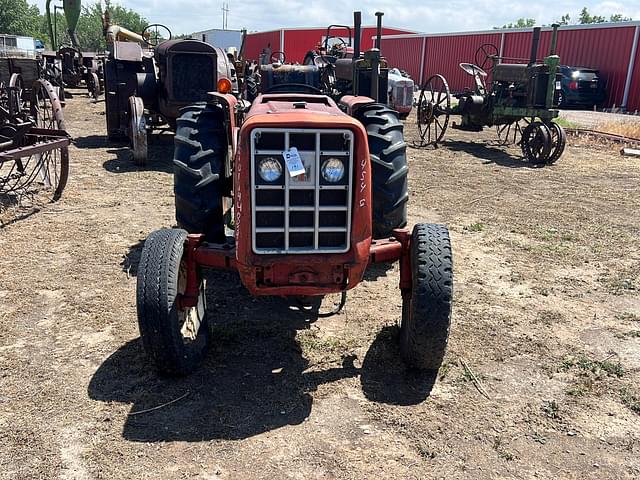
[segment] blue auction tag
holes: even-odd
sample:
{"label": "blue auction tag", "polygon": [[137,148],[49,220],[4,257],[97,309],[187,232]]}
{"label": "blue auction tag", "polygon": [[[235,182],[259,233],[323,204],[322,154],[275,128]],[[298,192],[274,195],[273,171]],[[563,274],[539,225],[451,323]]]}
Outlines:
{"label": "blue auction tag", "polygon": [[283,152],[284,159],[288,170],[291,177],[295,177],[305,173],[305,168],[298,151],[296,147],[292,147],[287,151]]}

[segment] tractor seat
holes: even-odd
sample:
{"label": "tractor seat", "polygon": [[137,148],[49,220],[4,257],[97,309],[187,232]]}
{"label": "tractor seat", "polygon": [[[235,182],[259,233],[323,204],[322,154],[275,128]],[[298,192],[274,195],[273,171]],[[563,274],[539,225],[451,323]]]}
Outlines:
{"label": "tractor seat", "polygon": [[498,82],[521,83],[528,83],[529,79],[529,75],[528,66],[524,64],[498,64],[494,66],[493,73],[493,80]]}
{"label": "tractor seat", "polygon": [[487,77],[487,73],[480,67],[476,65],[468,63],[460,63],[459,66],[468,74],[475,77],[476,73],[482,77]]}

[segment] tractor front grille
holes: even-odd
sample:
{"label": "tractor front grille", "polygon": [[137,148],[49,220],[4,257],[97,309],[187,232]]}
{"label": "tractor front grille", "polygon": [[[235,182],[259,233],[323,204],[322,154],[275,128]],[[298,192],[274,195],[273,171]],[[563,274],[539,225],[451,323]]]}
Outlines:
{"label": "tractor front grille", "polygon": [[413,103],[413,87],[410,85],[402,83],[393,87],[392,93],[392,97],[395,105],[400,106],[411,107]]}
{"label": "tractor front grille", "polygon": [[[348,130],[326,130],[259,128],[253,130],[251,136],[251,160],[252,246],[254,253],[261,254],[345,253],[350,247],[353,170],[353,133]],[[323,178],[321,171],[322,165],[330,158],[341,159],[346,171],[340,181],[332,183]],[[297,148],[305,169],[305,174],[292,177],[287,168],[283,154],[293,147]],[[270,182],[266,181],[258,173],[258,167],[263,158],[278,162],[282,170],[282,176]]]}

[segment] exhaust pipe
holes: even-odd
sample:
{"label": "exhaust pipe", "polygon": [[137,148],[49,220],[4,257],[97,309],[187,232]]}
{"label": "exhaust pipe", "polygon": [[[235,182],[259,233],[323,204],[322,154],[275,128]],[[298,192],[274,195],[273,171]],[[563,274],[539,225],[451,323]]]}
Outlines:
{"label": "exhaust pipe", "polygon": [[361,40],[361,11],[354,11],[354,46],[353,61],[357,60],[360,56]]}
{"label": "exhaust pipe", "polygon": [[559,24],[554,24],[551,25],[553,29],[552,34],[551,44],[550,51],[550,56],[552,55],[556,55],[557,47],[557,40]]}
{"label": "exhaust pipe", "polygon": [[535,64],[537,60],[537,54],[539,45],[540,37],[541,27],[535,27],[533,31],[533,35],[532,42],[530,60],[529,65]]}
{"label": "exhaust pipe", "polygon": [[382,28],[382,18],[384,14],[383,12],[376,12],[375,15],[377,18],[377,27],[376,34],[375,49],[376,47],[379,51],[380,49],[381,42]]}

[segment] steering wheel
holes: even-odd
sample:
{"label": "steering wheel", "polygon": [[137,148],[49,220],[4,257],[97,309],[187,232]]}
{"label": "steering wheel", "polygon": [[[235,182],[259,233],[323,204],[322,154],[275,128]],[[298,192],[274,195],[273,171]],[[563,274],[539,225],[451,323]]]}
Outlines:
{"label": "steering wheel", "polygon": [[468,74],[475,77],[476,73],[482,77],[487,77],[487,72],[480,67],[476,65],[468,63],[460,63],[459,66]]}
{"label": "steering wheel", "polygon": [[276,52],[272,52],[270,59],[271,63],[279,63],[284,64],[286,60],[285,52],[281,51],[274,51]]}
{"label": "steering wheel", "polygon": [[304,89],[313,94],[323,95],[323,92],[319,89],[310,85],[303,84],[299,83],[283,83],[279,84],[273,85],[264,91],[265,94],[272,93],[276,93],[282,90],[288,90],[283,93],[292,93],[291,90],[296,89]]}
{"label": "steering wheel", "polygon": [[[145,27],[141,34],[146,44],[152,47],[156,47],[160,42],[172,39],[172,34],[170,30],[167,26],[160,24],[150,24]],[[168,34],[168,39],[159,32],[163,31]]]}
{"label": "steering wheel", "polygon": [[479,66],[483,69],[487,68],[487,64],[493,64],[495,60],[499,55],[499,51],[495,44],[487,43],[482,45],[476,50],[474,58],[475,64]]}

